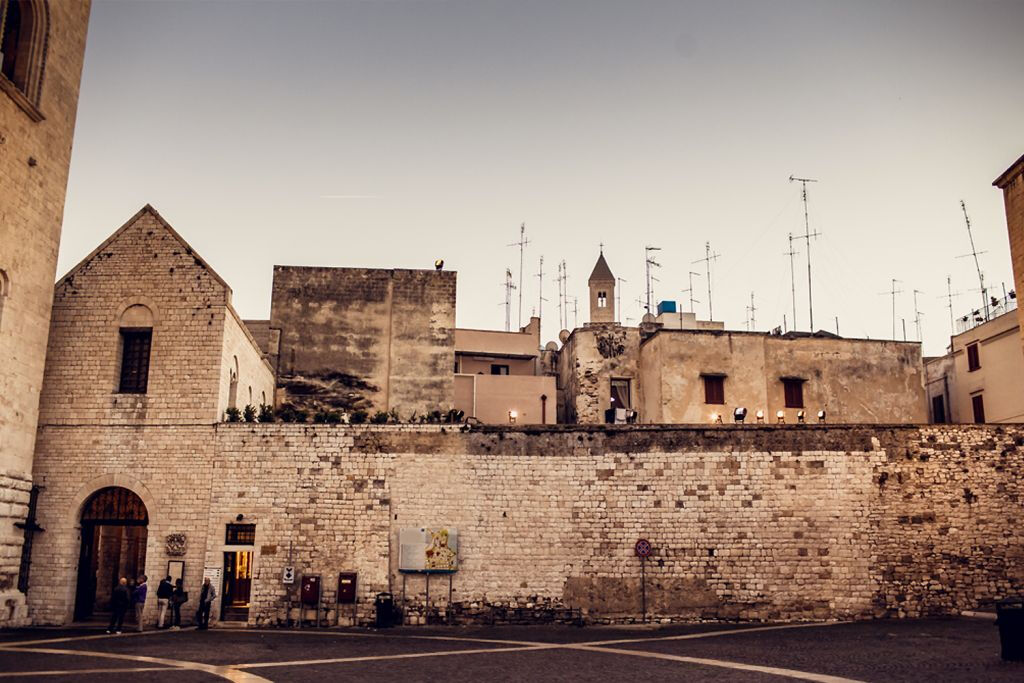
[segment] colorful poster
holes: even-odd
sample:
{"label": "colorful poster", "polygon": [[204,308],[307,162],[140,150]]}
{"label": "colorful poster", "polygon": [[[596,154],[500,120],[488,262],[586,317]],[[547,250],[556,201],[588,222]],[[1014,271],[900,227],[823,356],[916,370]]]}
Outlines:
{"label": "colorful poster", "polygon": [[400,554],[399,559],[399,569],[404,572],[443,573],[457,571],[458,530],[445,527],[402,528],[399,533]]}

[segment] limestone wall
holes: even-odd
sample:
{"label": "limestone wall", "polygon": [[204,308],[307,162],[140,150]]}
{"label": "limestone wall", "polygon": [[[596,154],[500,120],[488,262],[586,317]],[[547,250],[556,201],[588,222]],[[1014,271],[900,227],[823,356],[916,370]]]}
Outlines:
{"label": "limestone wall", "polygon": [[[43,427],[35,477],[47,486],[40,501],[44,532],[34,554],[30,601],[37,621],[58,624],[71,614],[79,545],[75,525],[80,505],[90,493],[115,479],[142,494],[151,514],[147,565],[150,576],[160,575],[168,560],[163,545],[167,532],[188,534],[187,578],[195,588],[204,566],[222,566],[224,525],[242,515],[257,526],[252,622],[273,623],[284,616],[283,566],[325,577],[325,604],[332,604],[338,571],[358,571],[362,616],[368,618],[373,594],[390,588],[415,613],[423,607],[425,579],[397,573],[397,533],[402,527],[451,526],[459,531],[461,567],[452,579],[453,599],[462,605],[555,604],[588,609],[591,619],[630,619],[639,612],[639,566],[632,549],[637,537],[649,538],[656,550],[647,567],[652,610],[661,618],[809,619],[934,614],[979,607],[1024,587],[1024,511],[1021,507],[1024,429],[988,426],[882,427],[878,426],[482,428],[466,433],[439,426],[334,426],[273,423],[189,428]],[[434,577],[431,602],[447,603],[447,580]]]}
{"label": "limestone wall", "polygon": [[222,416],[230,403],[232,374],[236,372],[235,402],[236,408],[243,409],[248,403],[258,408],[260,404],[274,405],[275,378],[269,363],[265,360],[254,338],[232,309],[227,309],[225,316],[223,331],[223,342],[220,366],[218,414]]}
{"label": "limestone wall", "polygon": [[[1024,155],[1001,175],[993,184],[1002,190],[1006,215],[1010,250],[1015,284],[1015,290],[1018,296],[1024,294]],[[1024,307],[1018,306],[1018,317],[1020,325],[1022,347],[1024,351]]]}
{"label": "limestone wall", "polygon": [[17,588],[23,533],[13,522],[23,521],[29,497],[33,450],[57,259],[90,6],[88,0],[49,3],[49,32],[36,54],[45,57],[41,81],[35,81],[27,97],[5,78],[0,85],[0,626],[16,625],[27,618],[23,596]]}

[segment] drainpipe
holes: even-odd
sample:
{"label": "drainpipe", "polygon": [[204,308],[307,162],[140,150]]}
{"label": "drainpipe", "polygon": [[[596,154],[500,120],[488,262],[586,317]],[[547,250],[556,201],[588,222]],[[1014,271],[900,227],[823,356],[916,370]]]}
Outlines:
{"label": "drainpipe", "polygon": [[541,398],[541,410],[542,424],[546,424],[546,406],[547,396],[542,394],[540,398]]}

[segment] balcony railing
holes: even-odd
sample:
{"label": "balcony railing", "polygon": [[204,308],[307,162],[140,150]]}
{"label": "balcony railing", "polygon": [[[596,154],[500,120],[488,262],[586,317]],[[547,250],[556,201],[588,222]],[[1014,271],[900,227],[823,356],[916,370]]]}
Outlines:
{"label": "balcony railing", "polygon": [[961,334],[1004,314],[1017,309],[1017,300],[1015,291],[1011,291],[1003,297],[990,296],[987,307],[975,309],[966,315],[956,319],[956,333]]}

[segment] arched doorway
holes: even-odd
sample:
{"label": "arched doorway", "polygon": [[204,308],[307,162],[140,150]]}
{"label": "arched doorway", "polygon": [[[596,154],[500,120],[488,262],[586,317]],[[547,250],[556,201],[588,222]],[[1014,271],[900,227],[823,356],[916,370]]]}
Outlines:
{"label": "arched doorway", "polygon": [[143,502],[133,491],[120,487],[106,487],[97,491],[86,501],[81,514],[81,544],[76,595],[75,620],[86,620],[98,612],[109,612],[112,590],[121,577],[133,579],[144,572],[146,549],[148,514]]}

